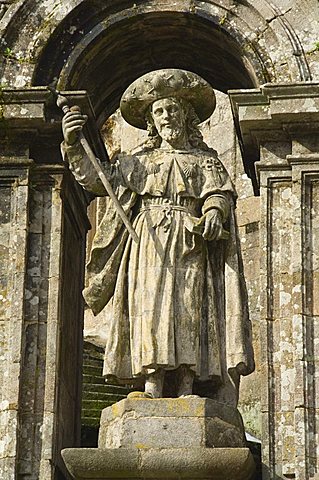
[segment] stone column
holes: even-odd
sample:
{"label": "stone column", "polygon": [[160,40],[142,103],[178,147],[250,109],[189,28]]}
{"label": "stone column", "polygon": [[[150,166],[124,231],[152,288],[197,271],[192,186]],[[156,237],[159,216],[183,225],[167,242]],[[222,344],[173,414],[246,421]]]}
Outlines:
{"label": "stone column", "polygon": [[260,234],[261,256],[261,314],[260,339],[262,354],[262,404],[263,426],[262,446],[263,452],[263,480],[289,478],[308,480],[316,478],[319,472],[318,412],[319,366],[319,301],[319,84],[306,83],[293,85],[265,85],[259,90],[237,91],[229,92],[241,142],[244,160],[251,173],[254,160],[257,168],[261,200],[261,223]]}
{"label": "stone column", "polygon": [[0,478],[10,479],[47,480],[66,477],[60,454],[62,447],[79,445],[80,423],[83,302],[81,295],[84,275],[85,239],[89,224],[86,214],[88,200],[82,189],[78,186],[62,161],[59,149],[61,139],[59,113],[50,102],[50,94],[43,88],[3,90],[1,95],[0,218],[0,337],[1,341],[0,374]]}

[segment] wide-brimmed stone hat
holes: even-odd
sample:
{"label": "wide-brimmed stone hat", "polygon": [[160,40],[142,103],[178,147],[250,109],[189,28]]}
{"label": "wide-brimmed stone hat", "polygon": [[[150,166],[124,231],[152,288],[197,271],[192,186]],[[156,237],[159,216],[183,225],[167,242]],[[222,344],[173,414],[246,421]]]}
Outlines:
{"label": "wide-brimmed stone hat", "polygon": [[216,101],[214,91],[210,84],[196,74],[185,70],[177,69],[162,69],[147,73],[132,83],[123,94],[120,105],[122,115],[129,124],[141,129],[146,129],[147,125],[145,117],[147,110],[152,103],[157,100],[169,97],[174,97],[184,99],[192,104],[201,122],[207,119],[213,112],[216,105]]}

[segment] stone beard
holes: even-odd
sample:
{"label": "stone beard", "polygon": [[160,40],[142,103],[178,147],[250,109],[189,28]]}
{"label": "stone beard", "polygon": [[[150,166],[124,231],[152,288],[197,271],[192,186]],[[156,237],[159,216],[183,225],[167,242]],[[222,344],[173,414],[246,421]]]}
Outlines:
{"label": "stone beard", "polygon": [[180,141],[184,142],[184,147],[187,142],[186,121],[186,113],[181,106],[180,102],[173,98],[165,98],[167,99],[157,100],[152,104],[150,114],[149,114],[151,121],[153,121],[155,129],[156,129],[163,142],[167,142],[168,146]]}
{"label": "stone beard", "polygon": [[[84,292],[85,300],[95,315],[103,310],[109,318],[108,339],[105,352],[104,376],[129,383],[142,378],[145,382],[145,394],[151,397],[182,396],[198,393],[233,405],[237,404],[240,375],[250,373],[254,367],[251,339],[251,329],[247,309],[247,299],[235,215],[236,193],[228,174],[215,152],[204,144],[197,125],[211,114],[214,107],[214,95],[210,86],[194,74],[179,70],[162,70],[139,78],[123,95],[121,108],[124,118],[136,127],[149,129],[149,140],[135,151],[118,155],[115,163],[105,165],[105,172],[130,219],[139,238],[138,244],[132,241],[110,201],[96,234],[87,271],[87,286]],[[76,132],[82,128],[86,118],[70,114],[64,121],[64,154],[76,179],[84,188],[98,196],[106,195],[104,188],[76,138]]]}

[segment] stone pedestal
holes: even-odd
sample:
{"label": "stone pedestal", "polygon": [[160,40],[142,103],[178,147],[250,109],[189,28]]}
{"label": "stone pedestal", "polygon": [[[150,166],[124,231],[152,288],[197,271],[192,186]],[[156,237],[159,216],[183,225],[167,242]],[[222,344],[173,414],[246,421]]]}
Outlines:
{"label": "stone pedestal", "polygon": [[261,202],[260,244],[261,248],[261,316],[260,339],[262,351],[262,390],[261,394],[263,422],[262,446],[263,452],[263,480],[285,478],[308,480],[316,478],[319,473],[319,402],[318,391],[319,345],[318,341],[319,325],[319,96],[319,84],[306,83],[291,85],[265,85],[259,90],[235,91],[230,94],[240,137],[245,161],[252,166],[252,162],[256,161]]}
{"label": "stone pedestal", "polygon": [[253,479],[255,465],[251,453],[246,446],[243,426],[241,416],[237,410],[209,399],[196,397],[188,397],[176,399],[125,399],[112,406],[105,409],[102,414],[98,449],[66,449],[61,453],[70,473],[75,480],[103,479],[168,479],[243,480]]}
{"label": "stone pedestal", "polygon": [[246,446],[243,424],[239,412],[235,409],[207,398],[192,397],[174,399],[170,398],[152,399],[125,399],[103,410],[100,423],[99,448],[154,448],[241,447]]}

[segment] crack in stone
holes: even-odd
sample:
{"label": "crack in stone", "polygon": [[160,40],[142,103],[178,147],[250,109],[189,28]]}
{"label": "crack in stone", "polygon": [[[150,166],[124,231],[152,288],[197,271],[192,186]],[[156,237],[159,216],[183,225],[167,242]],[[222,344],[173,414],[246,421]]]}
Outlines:
{"label": "crack in stone", "polygon": [[281,12],[279,13],[276,8],[271,4],[270,4],[275,13],[273,17],[269,19],[266,19],[266,22],[269,24],[275,20],[281,17],[283,17],[292,10],[293,7],[288,8],[285,12]]}
{"label": "crack in stone", "polygon": [[291,45],[293,52],[292,52],[296,59],[301,81],[308,81],[312,79],[311,74],[307,60],[303,50],[303,48],[299,38],[294,29],[290,24],[286,16],[293,8],[293,7],[288,8],[284,13],[278,10],[277,6],[266,0],[266,2],[274,13],[274,16],[270,19],[266,20],[268,26],[276,19],[278,19],[286,33]]}

